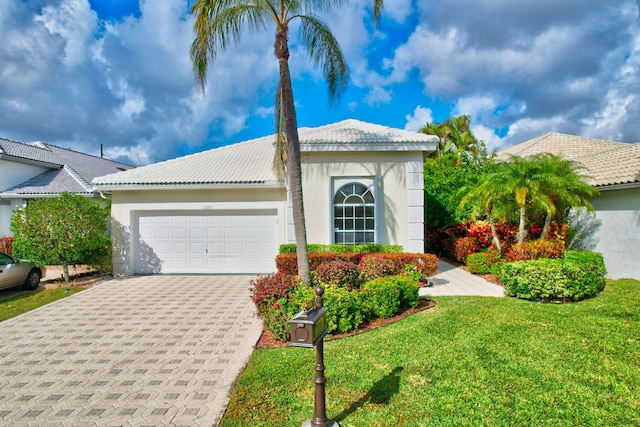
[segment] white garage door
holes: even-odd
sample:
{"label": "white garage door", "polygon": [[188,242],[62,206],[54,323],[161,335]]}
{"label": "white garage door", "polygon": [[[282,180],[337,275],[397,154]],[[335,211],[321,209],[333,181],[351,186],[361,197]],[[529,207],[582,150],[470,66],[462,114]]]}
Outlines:
{"label": "white garage door", "polygon": [[277,217],[275,211],[244,211],[230,212],[219,212],[177,213],[171,212],[164,214],[154,213],[140,216],[138,223],[139,237],[136,248],[136,273],[211,273],[215,274],[244,273],[269,273],[275,271],[275,258],[278,252],[277,233]]}

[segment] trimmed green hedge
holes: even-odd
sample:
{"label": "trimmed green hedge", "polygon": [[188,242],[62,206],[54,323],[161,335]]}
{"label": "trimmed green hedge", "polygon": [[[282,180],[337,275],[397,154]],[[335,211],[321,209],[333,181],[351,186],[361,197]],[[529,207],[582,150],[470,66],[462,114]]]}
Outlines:
{"label": "trimmed green hedge", "polygon": [[[398,253],[403,251],[403,247],[399,245],[390,245],[370,244],[354,245],[332,244],[328,245],[322,244],[308,244],[308,252],[311,253],[325,252],[344,253],[359,253],[363,254],[374,253]],[[296,253],[296,244],[282,244],[279,248],[279,254]]]}
{"label": "trimmed green hedge", "polygon": [[567,251],[564,258],[558,259],[543,259],[513,262],[502,264],[499,278],[505,289],[505,295],[523,299],[549,301],[577,301],[594,296],[604,289],[606,271],[601,253],[575,251]]}

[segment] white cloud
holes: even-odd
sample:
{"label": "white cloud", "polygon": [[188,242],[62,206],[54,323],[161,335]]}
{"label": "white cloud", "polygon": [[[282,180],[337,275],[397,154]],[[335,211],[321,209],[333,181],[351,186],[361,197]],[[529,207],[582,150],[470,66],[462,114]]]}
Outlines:
{"label": "white cloud", "polygon": [[476,138],[478,140],[484,142],[488,152],[490,153],[502,146],[503,140],[496,134],[494,129],[489,128],[481,124],[475,126],[471,125],[471,130]]}
{"label": "white cloud", "polygon": [[65,65],[70,66],[76,65],[86,59],[86,54],[87,44],[90,43],[97,25],[97,17],[94,11],[90,7],[86,0],[64,0],[61,4],[53,6],[47,6],[42,9],[42,13],[34,18],[34,22],[41,23],[49,32],[52,36],[60,36],[63,40],[65,45],[64,50],[64,61]]}
{"label": "white cloud", "polygon": [[405,118],[407,122],[404,128],[406,130],[413,131],[417,131],[428,123],[433,122],[432,111],[430,108],[425,108],[419,105],[414,109],[412,114],[405,115]]}

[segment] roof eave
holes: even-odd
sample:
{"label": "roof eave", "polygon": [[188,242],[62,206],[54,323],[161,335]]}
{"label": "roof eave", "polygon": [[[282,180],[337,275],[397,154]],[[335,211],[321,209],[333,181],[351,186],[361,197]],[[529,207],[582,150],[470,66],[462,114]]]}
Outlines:
{"label": "roof eave", "polygon": [[369,144],[345,144],[325,143],[301,144],[301,152],[361,152],[365,151],[376,152],[399,151],[428,152],[435,151],[436,148],[435,143],[420,143],[415,143],[417,144],[407,143],[389,143],[377,144],[373,143]]}
{"label": "roof eave", "polygon": [[128,191],[151,190],[193,190],[226,189],[238,189],[273,188],[271,189],[285,188],[284,183],[279,181],[262,181],[264,182],[242,183],[187,183],[183,184],[177,183],[169,183],[165,184],[159,183],[140,183],[118,184],[112,183],[94,184],[94,190],[101,192]]}
{"label": "roof eave", "polygon": [[614,184],[602,185],[595,185],[595,186],[600,192],[607,191],[619,190],[632,189],[640,188],[640,182],[636,181],[637,182],[627,183]]}
{"label": "roof eave", "polygon": [[53,163],[32,159],[16,156],[11,155],[4,153],[0,153],[0,159],[11,161],[39,166],[48,167],[54,169],[58,169],[63,167],[64,165],[57,163]]}

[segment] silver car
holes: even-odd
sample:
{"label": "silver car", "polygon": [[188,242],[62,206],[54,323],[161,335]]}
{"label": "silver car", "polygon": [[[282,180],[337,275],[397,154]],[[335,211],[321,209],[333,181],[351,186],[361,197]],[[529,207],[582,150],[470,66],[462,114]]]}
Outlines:
{"label": "silver car", "polygon": [[31,262],[17,259],[0,251],[0,290],[21,285],[26,290],[31,290],[35,289],[39,286],[40,280],[46,273],[46,269]]}

